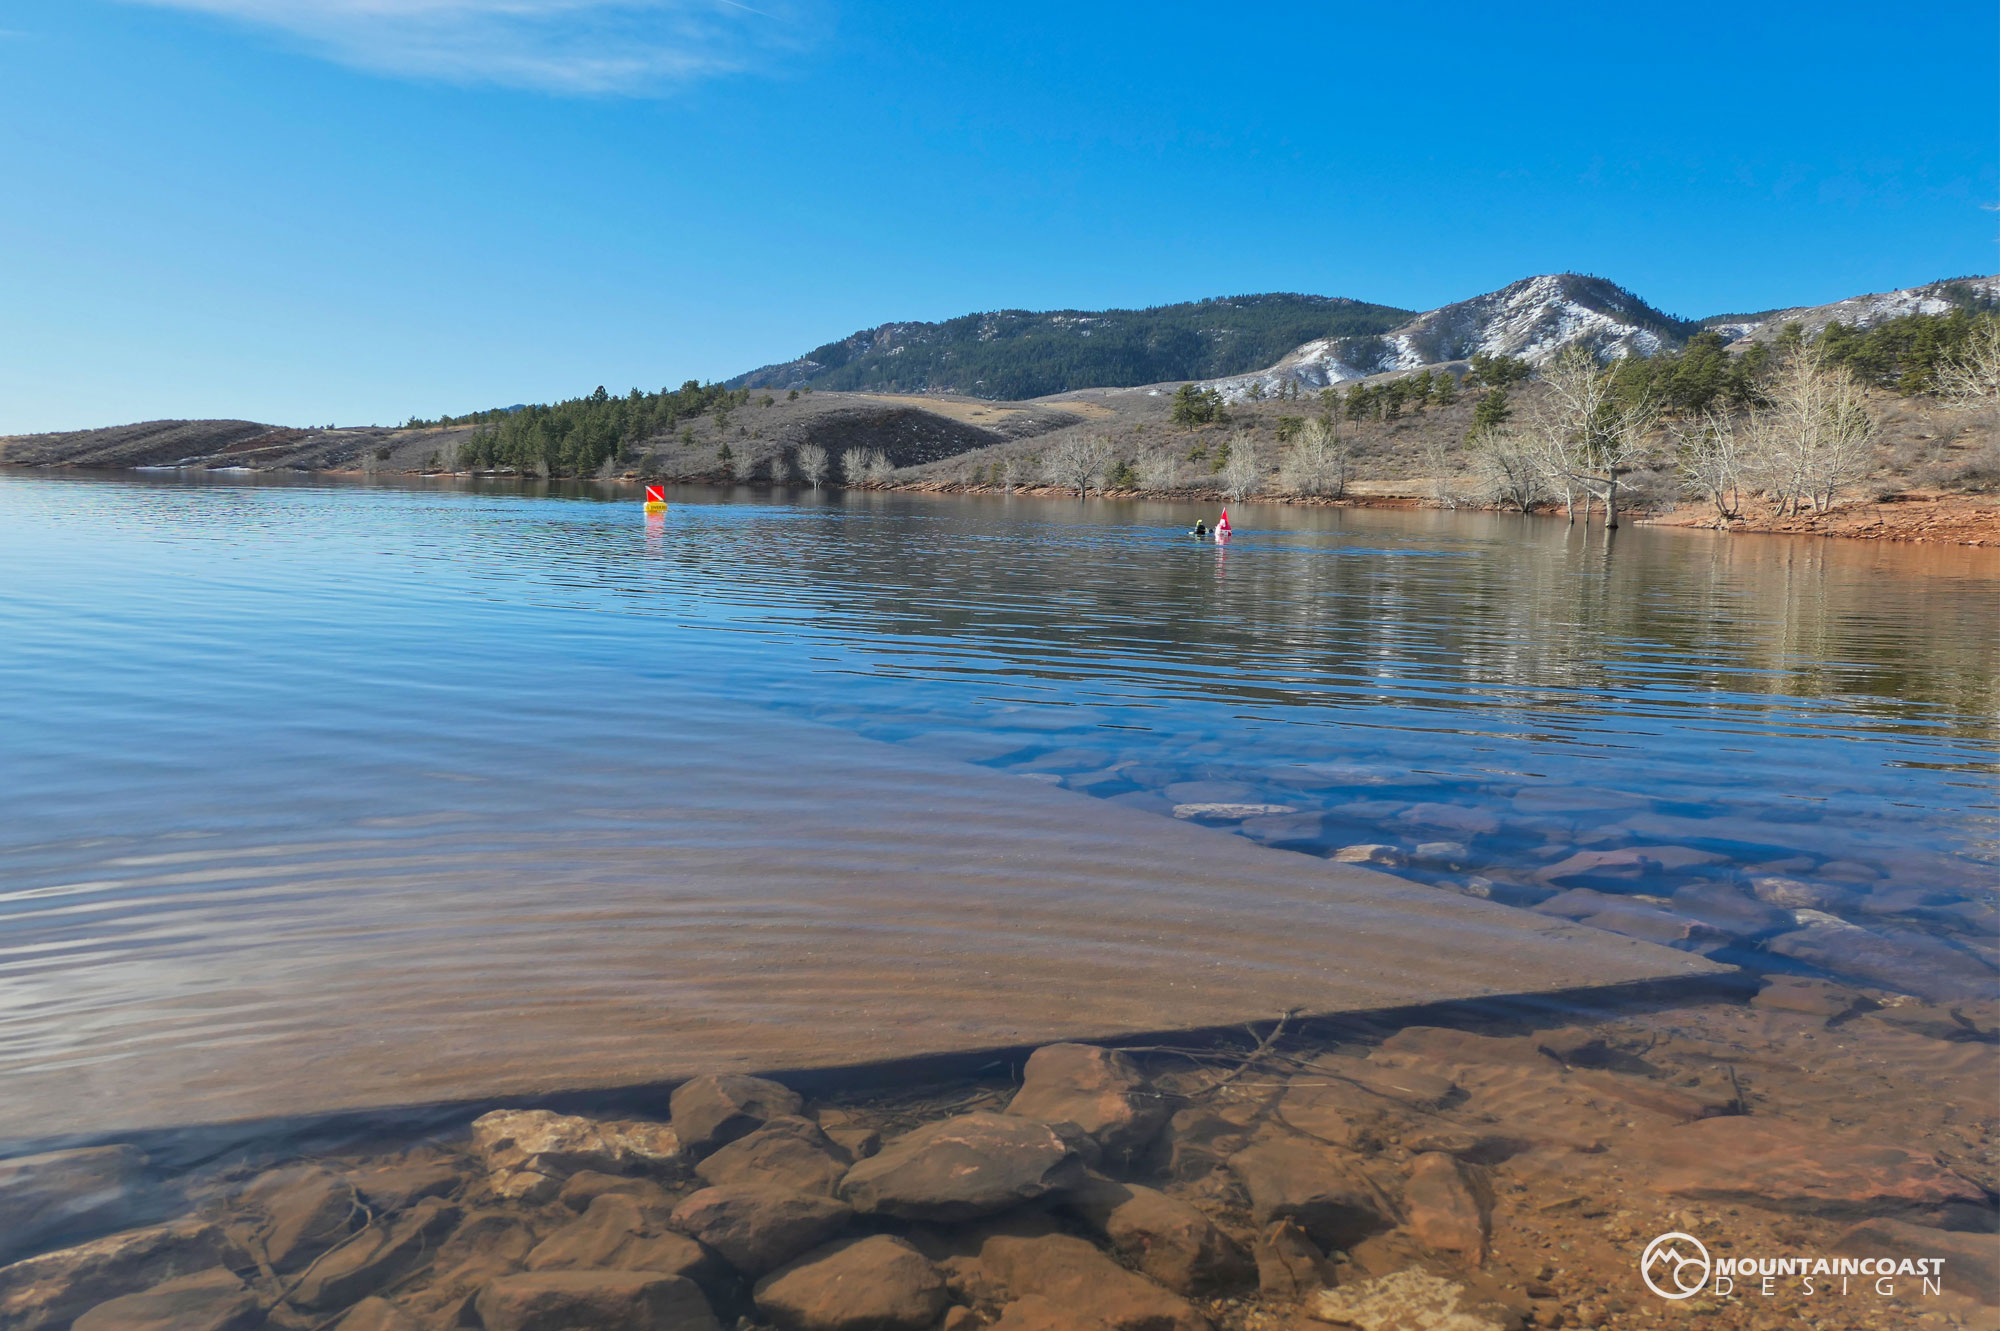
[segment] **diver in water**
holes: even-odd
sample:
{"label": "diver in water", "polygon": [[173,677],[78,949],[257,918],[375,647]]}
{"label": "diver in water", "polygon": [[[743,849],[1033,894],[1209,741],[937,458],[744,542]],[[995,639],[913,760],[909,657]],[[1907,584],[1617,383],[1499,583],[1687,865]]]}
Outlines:
{"label": "diver in water", "polygon": [[1199,538],[1204,537],[1208,534],[1208,529],[1202,520],[1198,519],[1193,528],[1187,533],[1191,536]]}

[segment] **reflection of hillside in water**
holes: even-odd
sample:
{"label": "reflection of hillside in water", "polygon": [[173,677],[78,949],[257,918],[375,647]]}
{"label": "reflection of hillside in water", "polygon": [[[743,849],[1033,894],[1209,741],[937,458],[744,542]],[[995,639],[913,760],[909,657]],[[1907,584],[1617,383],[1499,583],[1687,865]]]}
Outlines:
{"label": "reflection of hillside in water", "polygon": [[[922,520],[792,531],[755,576],[814,580],[805,594],[822,629],[885,641],[884,658],[917,643],[991,653],[1034,678],[1119,681],[1165,697],[1204,697],[1261,703],[1493,710],[1525,718],[1602,710],[1614,690],[1642,708],[1694,706],[1839,728],[1889,724],[1968,738],[1989,738],[2000,713],[2000,563],[1989,551],[1626,530],[1611,538],[1550,522],[1483,515],[1255,509],[1253,530],[1227,548],[1162,546],[1152,531],[1098,527],[1095,522],[1175,522],[1180,514],[1156,505],[968,506],[965,516],[919,510]],[[893,496],[855,495],[846,502],[890,515]]]}

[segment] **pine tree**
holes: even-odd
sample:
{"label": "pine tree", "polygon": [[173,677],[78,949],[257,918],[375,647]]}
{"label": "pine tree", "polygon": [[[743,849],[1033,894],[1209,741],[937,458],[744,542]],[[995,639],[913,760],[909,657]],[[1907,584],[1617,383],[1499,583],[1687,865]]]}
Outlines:
{"label": "pine tree", "polygon": [[1505,388],[1496,386],[1487,391],[1478,401],[1473,412],[1470,435],[1477,436],[1503,423],[1512,414]]}

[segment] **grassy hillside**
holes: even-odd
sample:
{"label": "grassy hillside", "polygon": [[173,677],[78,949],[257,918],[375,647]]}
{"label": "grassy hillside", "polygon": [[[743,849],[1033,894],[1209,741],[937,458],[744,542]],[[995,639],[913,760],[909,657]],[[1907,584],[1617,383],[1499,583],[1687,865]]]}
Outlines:
{"label": "grassy hillside", "polygon": [[1316,338],[1384,333],[1408,320],[1411,311],[1339,298],[1280,293],[1207,300],[1135,310],[1029,312],[1005,311],[969,315],[939,323],[890,323],[820,347],[794,361],[764,367],[729,381],[729,387],[792,388],[959,394],[995,400],[1023,400],[1081,388],[1129,386],[1239,374],[1267,366],[1303,343]]}

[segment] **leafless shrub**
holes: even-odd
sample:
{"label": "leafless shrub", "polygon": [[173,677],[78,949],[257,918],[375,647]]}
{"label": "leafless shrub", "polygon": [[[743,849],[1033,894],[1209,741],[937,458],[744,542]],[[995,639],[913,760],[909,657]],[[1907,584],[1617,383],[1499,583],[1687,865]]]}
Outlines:
{"label": "leafless shrub", "polygon": [[1461,500],[1457,483],[1457,469],[1445,439],[1441,435],[1431,434],[1424,439],[1421,449],[1424,467],[1431,480],[1432,500],[1442,508],[1456,508]]}
{"label": "leafless shrub", "polygon": [[873,484],[886,484],[896,469],[881,449],[868,450],[863,462],[863,472],[866,480]]}
{"label": "leafless shrub", "polygon": [[2000,438],[1989,438],[1965,451],[1952,453],[1925,469],[1924,478],[1928,483],[1954,489],[1977,491],[2000,491]]}
{"label": "leafless shrub", "polygon": [[1229,442],[1229,453],[1220,475],[1225,493],[1233,500],[1240,501],[1255,493],[1262,481],[1262,468],[1254,438],[1245,432],[1237,432]]}
{"label": "leafless shrub", "polygon": [[1486,430],[1474,437],[1472,450],[1476,477],[1487,500],[1526,513],[1546,494],[1543,470],[1532,441],[1525,433],[1502,426]]}
{"label": "leafless shrub", "polygon": [[887,463],[880,450],[857,448],[842,451],[839,461],[843,483],[849,486],[860,486],[877,480],[886,473]]}
{"label": "leafless shrub", "polygon": [[796,450],[796,462],[800,473],[814,491],[818,490],[828,474],[830,461],[826,448],[814,443],[806,443]]}
{"label": "leafless shrub", "polygon": [[1181,462],[1179,456],[1171,450],[1160,450],[1149,454],[1142,458],[1138,469],[1141,489],[1159,492],[1170,491],[1179,488]]}
{"label": "leafless shrub", "polygon": [[767,472],[770,483],[775,487],[783,487],[789,482],[791,473],[791,464],[784,451],[780,449],[772,454],[767,461]]}
{"label": "leafless shrub", "polygon": [[1352,445],[1338,436],[1337,428],[1329,418],[1313,418],[1303,424],[1280,465],[1279,480],[1281,488],[1301,495],[1343,497],[1353,459]]}
{"label": "leafless shrub", "polygon": [[1830,507],[1841,489],[1862,474],[1870,457],[1877,426],[1866,405],[1864,392],[1848,368],[1827,362],[1817,343],[1796,347],[1780,361],[1764,391],[1768,405],[1752,411],[1745,443],[1745,469],[1755,484],[1772,495],[1780,511],[1796,514],[1807,503],[1820,510]]}

